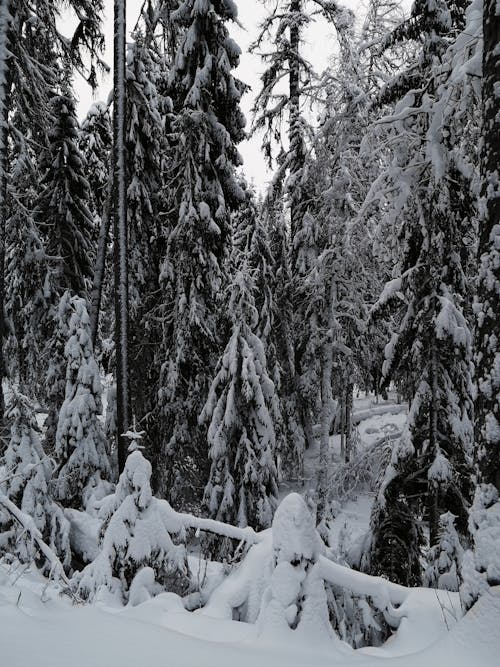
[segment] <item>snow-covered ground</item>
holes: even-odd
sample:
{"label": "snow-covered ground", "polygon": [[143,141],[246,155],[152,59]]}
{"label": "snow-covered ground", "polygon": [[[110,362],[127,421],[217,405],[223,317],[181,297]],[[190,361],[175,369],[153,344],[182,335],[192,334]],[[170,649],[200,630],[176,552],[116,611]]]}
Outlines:
{"label": "snow-covered ground", "polygon": [[176,595],[164,594],[135,607],[126,607],[120,610],[102,605],[73,605],[67,597],[58,597],[54,587],[46,588],[44,581],[35,574],[26,574],[18,579],[0,568],[0,664],[4,667],[129,667],[196,667],[203,665],[210,667],[319,667],[346,666],[375,667],[386,664],[392,667],[441,667],[448,664],[454,667],[497,667],[500,653],[500,592],[482,599],[474,609],[457,623],[444,610],[440,620],[439,609],[431,603],[433,591],[418,589],[406,604],[411,614],[402,623],[398,633],[382,648],[353,650],[337,641],[312,642],[291,630],[283,634],[259,636],[257,626],[185,611]]}

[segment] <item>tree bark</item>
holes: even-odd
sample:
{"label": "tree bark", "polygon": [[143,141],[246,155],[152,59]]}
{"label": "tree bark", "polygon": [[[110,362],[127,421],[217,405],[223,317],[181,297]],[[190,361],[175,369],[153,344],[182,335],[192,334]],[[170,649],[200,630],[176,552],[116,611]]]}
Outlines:
{"label": "tree bark", "polygon": [[128,443],[124,435],[131,425],[129,390],[128,346],[128,315],[129,311],[128,286],[128,243],[127,210],[126,155],[125,139],[126,121],[126,0],[114,0],[114,77],[113,132],[113,195],[114,243],[115,311],[115,345],[117,396],[117,443],[119,472],[124,469]]}

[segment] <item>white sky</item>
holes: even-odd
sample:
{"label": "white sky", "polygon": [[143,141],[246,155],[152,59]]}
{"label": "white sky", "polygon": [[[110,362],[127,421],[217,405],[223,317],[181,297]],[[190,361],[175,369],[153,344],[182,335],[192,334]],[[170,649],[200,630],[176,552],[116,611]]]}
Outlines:
{"label": "white sky", "polygon": [[[248,46],[256,38],[258,24],[267,11],[260,0],[236,0],[239,12],[239,19],[244,29],[230,25],[231,34],[242,50],[241,63],[235,74],[253,89],[242,99],[242,108],[247,118],[247,130],[251,124],[250,112],[255,94],[259,87],[259,79],[263,69],[263,64],[258,56],[248,53]],[[332,28],[320,19],[310,26],[305,36],[306,57],[311,61],[319,73],[327,66],[328,59],[337,46]],[[256,136],[240,144],[239,148],[244,160],[244,171],[248,179],[253,181],[258,189],[263,189],[270,176],[260,149],[260,137]],[[112,83],[112,74],[104,78],[94,99],[89,87],[82,81],[76,83],[76,92],[79,99],[79,113],[82,118],[95,99],[107,100]],[[106,42],[106,53],[104,59],[111,67],[112,63],[113,29],[113,0],[106,0],[105,32]],[[136,23],[142,0],[127,0],[127,23],[130,30]],[[345,4],[352,7],[358,6],[360,0],[346,0]],[[71,19],[67,18],[67,33],[73,28]]]}

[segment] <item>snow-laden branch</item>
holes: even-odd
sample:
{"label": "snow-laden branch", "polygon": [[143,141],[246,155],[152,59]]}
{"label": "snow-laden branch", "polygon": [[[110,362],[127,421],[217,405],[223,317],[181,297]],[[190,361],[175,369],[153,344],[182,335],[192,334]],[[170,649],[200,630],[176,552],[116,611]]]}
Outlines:
{"label": "snow-laden branch", "polygon": [[32,538],[51,566],[51,575],[60,579],[71,592],[71,585],[69,580],[65,573],[63,565],[56,554],[44,541],[40,532],[36,526],[32,517],[22,511],[4,494],[0,490],[0,505],[4,507],[12,516]]}
{"label": "snow-laden branch", "polygon": [[189,514],[175,512],[176,517],[185,528],[191,528],[197,530],[202,530],[233,539],[245,542],[251,544],[255,544],[259,542],[263,539],[261,533],[258,533],[250,527],[241,528],[215,520],[203,518],[199,518]]}
{"label": "snow-laden branch", "polygon": [[333,562],[323,556],[319,556],[319,574],[323,579],[331,584],[347,589],[356,594],[371,597],[378,608],[382,610],[387,610],[393,615],[398,615],[395,607],[400,605],[406,600],[411,590],[398,584],[393,583],[381,577],[376,577],[356,571]]}

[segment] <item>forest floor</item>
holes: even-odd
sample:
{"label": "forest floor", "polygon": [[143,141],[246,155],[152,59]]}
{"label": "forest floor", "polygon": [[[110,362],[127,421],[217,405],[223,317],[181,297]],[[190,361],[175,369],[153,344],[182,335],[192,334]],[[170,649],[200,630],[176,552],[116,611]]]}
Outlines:
{"label": "forest floor", "polygon": [[[500,653],[500,588],[483,599],[462,619],[456,594],[449,594],[444,603],[430,589],[413,589],[407,604],[408,612],[395,635],[382,647],[353,650],[338,640],[310,638],[293,631],[260,634],[256,625],[211,617],[202,611],[186,612],[176,594],[163,594],[139,605],[119,608],[103,603],[92,605],[74,604],[35,571],[17,573],[0,566],[0,667],[148,667],[256,667],[347,667],[351,666],[430,667],[497,667]],[[374,406],[371,398],[355,401],[355,414],[363,413],[358,425],[358,448],[368,447],[388,433],[395,434],[401,430],[405,417],[405,408],[390,400]],[[369,493],[361,493],[340,507],[332,528],[333,538],[337,540],[346,523],[350,539],[355,540],[367,530],[373,496]],[[298,484],[283,484],[283,494],[296,489],[306,493],[313,487],[317,450],[307,453],[304,479]],[[339,437],[333,435],[331,443],[333,457],[339,457]]]}

